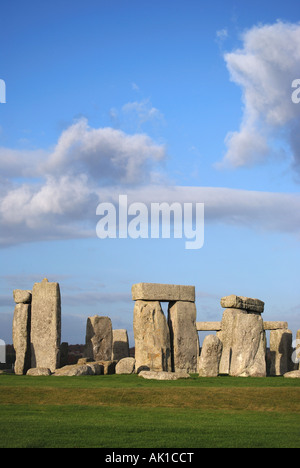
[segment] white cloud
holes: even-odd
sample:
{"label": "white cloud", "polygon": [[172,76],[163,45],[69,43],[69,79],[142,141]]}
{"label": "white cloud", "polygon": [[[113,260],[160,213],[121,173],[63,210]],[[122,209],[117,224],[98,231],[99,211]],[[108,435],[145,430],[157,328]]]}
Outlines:
{"label": "white cloud", "polygon": [[262,162],[271,157],[278,151],[278,134],[282,140],[282,146],[288,145],[294,166],[298,171],[300,167],[300,144],[298,136],[300,132],[300,106],[293,103],[291,98],[293,80],[299,77],[300,69],[300,24],[283,23],[279,21],[275,24],[255,26],[243,35],[243,48],[224,55],[231,79],[243,89],[243,117],[239,131],[229,132],[225,140],[228,150],[220,166],[248,166]]}
{"label": "white cloud", "polygon": [[150,180],[152,167],[164,159],[166,153],[164,146],[155,144],[150,137],[144,134],[129,135],[120,130],[116,130],[109,127],[96,129],[89,127],[86,119],[81,119],[62,133],[54,150],[44,167],[45,173],[58,174],[67,171],[69,175],[87,174],[94,181],[109,184],[119,182],[125,184],[140,184]]}

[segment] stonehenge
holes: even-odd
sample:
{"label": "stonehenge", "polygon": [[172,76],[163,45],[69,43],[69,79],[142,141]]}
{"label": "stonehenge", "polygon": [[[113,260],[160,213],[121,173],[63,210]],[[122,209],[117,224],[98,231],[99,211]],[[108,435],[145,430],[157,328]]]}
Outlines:
{"label": "stonehenge", "polygon": [[[243,296],[229,295],[220,299],[222,314],[219,321],[209,322],[197,321],[197,313],[195,301],[195,287],[171,284],[139,283],[133,285],[131,291],[134,303],[133,314],[133,328],[135,349],[134,356],[130,355],[127,329],[113,329],[111,319],[105,316],[87,317],[85,342],[83,358],[68,365],[68,343],[61,343],[61,297],[59,284],[55,282],[51,283],[46,278],[39,283],[35,283],[32,290],[14,289],[13,294],[15,305],[12,325],[13,341],[16,357],[14,367],[15,374],[20,375],[66,376],[118,374],[129,374],[136,373],[145,378],[169,379],[186,378],[191,374],[196,374],[200,377],[216,377],[223,374],[236,377],[259,377],[274,376],[299,377],[300,345],[300,329],[293,342],[292,332],[288,329],[288,323],[283,321],[264,321],[262,317],[264,310],[264,301]],[[199,331],[208,332],[200,348]],[[162,306],[163,302],[169,303],[165,316]],[[266,331],[270,334],[268,350],[267,348]]]}

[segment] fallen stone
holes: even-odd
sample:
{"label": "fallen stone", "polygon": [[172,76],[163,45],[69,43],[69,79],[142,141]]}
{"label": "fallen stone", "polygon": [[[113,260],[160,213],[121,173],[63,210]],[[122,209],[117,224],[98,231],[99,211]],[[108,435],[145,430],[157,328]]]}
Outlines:
{"label": "fallen stone", "polygon": [[115,360],[121,360],[121,359],[129,357],[129,343],[127,331],[126,329],[116,329],[112,331],[113,335],[113,340],[112,359]]}
{"label": "fallen stone", "polygon": [[31,367],[44,367],[48,368],[53,372],[59,367],[60,363],[61,320],[61,300],[59,284],[55,282],[51,283],[45,278],[41,283],[35,283],[32,292],[31,319]]}
{"label": "fallen stone", "polygon": [[172,371],[171,362],[170,335],[168,325],[160,304],[158,301],[147,302],[139,300],[135,302],[133,324],[135,344],[136,373],[141,370],[168,371]]}
{"label": "fallen stone", "polygon": [[263,313],[264,311],[264,302],[258,299],[255,299],[242,296],[231,295],[229,296],[223,297],[221,300],[221,307],[226,309],[227,308],[232,308],[250,311],[252,312]]}
{"label": "fallen stone", "polygon": [[55,371],[52,375],[55,376],[76,376],[89,375],[93,375],[93,371],[91,367],[87,365],[68,365],[56,370]]}
{"label": "fallen stone", "polygon": [[99,361],[102,360],[106,361],[111,360],[112,356],[112,326],[111,319],[108,317],[96,315],[92,317],[88,317],[87,321],[86,330],[86,342],[84,354],[86,358],[87,357],[91,358],[95,361]]}
{"label": "fallen stone", "polygon": [[16,358],[14,368],[15,374],[20,375],[25,375],[28,370],[31,366],[30,347],[30,328],[31,312],[31,308],[30,304],[18,303],[15,307],[13,321],[13,344],[16,354]]}
{"label": "fallen stone", "polygon": [[188,373],[182,372],[169,372],[161,371],[157,372],[153,371],[146,371],[144,370],[138,373],[139,377],[142,377],[146,379],[163,380],[176,380],[181,379],[188,378],[190,377]]}
{"label": "fallen stone", "polygon": [[217,377],[219,374],[219,368],[222,351],[222,343],[218,337],[214,335],[207,335],[203,342],[202,349],[198,364],[198,369],[199,377]]}
{"label": "fallen stone", "polygon": [[89,362],[86,364],[92,371],[92,375],[103,375],[104,373],[104,368],[103,364],[101,364],[97,362]]}
{"label": "fallen stone", "polygon": [[151,301],[158,301],[162,302],[179,301],[195,302],[195,287],[193,286],[171,285],[167,284],[145,283],[140,283],[132,285],[132,298],[135,302],[136,300]]}
{"label": "fallen stone", "polygon": [[31,291],[17,289],[13,291],[13,296],[15,303],[19,303],[30,304],[32,300],[32,295]]}
{"label": "fallen stone", "polygon": [[36,367],[38,368],[32,368],[27,371],[26,375],[31,376],[47,376],[51,375],[51,373],[50,369],[46,368]]}
{"label": "fallen stone", "polygon": [[265,332],[263,326],[263,321],[260,313],[247,313],[246,311],[238,310],[234,320],[232,338],[232,354],[230,366],[230,375],[238,377],[266,377],[266,341]]}
{"label": "fallen stone", "polygon": [[296,370],[288,372],[283,375],[286,378],[300,378],[300,370]]}
{"label": "fallen stone", "polygon": [[178,301],[174,303],[170,302],[168,310],[168,321],[170,333],[171,350],[172,370],[176,372],[179,370],[184,370],[189,373],[197,373],[197,361],[199,353],[199,340],[196,325],[196,305],[192,302],[188,302]]}
{"label": "fallen stone", "polygon": [[118,374],[130,374],[134,373],[135,369],[135,358],[131,357],[127,357],[122,359],[117,363],[117,364],[115,368],[115,373]]}

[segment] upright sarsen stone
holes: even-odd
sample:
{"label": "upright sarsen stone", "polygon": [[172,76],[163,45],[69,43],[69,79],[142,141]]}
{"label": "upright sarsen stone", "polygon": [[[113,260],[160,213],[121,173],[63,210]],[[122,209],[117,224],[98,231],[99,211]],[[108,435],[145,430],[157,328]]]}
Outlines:
{"label": "upright sarsen stone", "polygon": [[133,324],[135,344],[135,356],[136,362],[135,367],[137,374],[140,370],[163,371],[171,371],[170,335],[168,325],[159,301],[149,302],[138,300],[135,303]]}
{"label": "upright sarsen stone", "polygon": [[266,340],[262,317],[261,317],[260,313],[248,313],[247,311],[237,310],[233,325],[232,340],[232,353],[230,365],[230,376],[253,377],[266,377]]}
{"label": "upright sarsen stone", "polygon": [[87,322],[86,331],[86,335],[85,356],[93,359],[96,361],[110,361],[112,358],[113,335],[112,330],[112,323],[109,317],[95,315],[92,317],[88,317]]}
{"label": "upright sarsen stone", "polygon": [[168,321],[170,333],[172,368],[175,373],[180,370],[184,370],[190,373],[197,373],[197,361],[199,353],[199,341],[196,323],[196,305],[192,302],[183,302],[179,301],[169,303],[168,316]]}
{"label": "upright sarsen stone", "polygon": [[35,283],[32,292],[31,323],[31,367],[41,367],[48,368],[53,372],[59,367],[60,363],[61,320],[61,300],[59,284],[55,282],[52,283],[45,279],[40,283]]}
{"label": "upright sarsen stone", "polygon": [[16,356],[15,364],[14,368],[15,374],[20,375],[25,375],[27,371],[31,367],[30,348],[30,320],[31,304],[19,303],[15,307],[13,321],[13,346],[15,350]]}
{"label": "upright sarsen stone", "polygon": [[126,329],[115,329],[112,331],[113,335],[113,342],[112,359],[115,360],[120,360],[124,358],[128,358],[129,356],[129,345],[128,334]]}
{"label": "upright sarsen stone", "polygon": [[292,332],[287,329],[277,330],[271,330],[270,335],[270,358],[271,356],[270,375],[273,376],[277,376],[282,375],[292,370],[292,363],[291,359],[292,353]]}

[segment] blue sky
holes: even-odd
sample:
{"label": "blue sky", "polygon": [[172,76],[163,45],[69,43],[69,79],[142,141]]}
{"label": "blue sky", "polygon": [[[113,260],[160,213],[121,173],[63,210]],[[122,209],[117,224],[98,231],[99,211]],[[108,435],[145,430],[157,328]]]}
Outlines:
{"label": "blue sky", "polygon": [[[11,330],[14,305],[12,298],[12,289],[29,289],[44,277],[60,283],[62,295],[62,340],[71,343],[84,343],[86,318],[94,314],[111,316],[114,328],[127,328],[133,346],[131,285],[137,282],[154,282],[196,285],[198,321],[222,320],[221,297],[232,294],[256,297],[265,301],[264,320],[286,320],[294,334],[300,327],[299,267],[300,185],[300,105],[291,102],[292,81],[300,77],[300,12],[296,1],[178,0],[151,1],[119,0],[29,2],[9,1],[1,6],[0,29],[0,78],[6,82],[6,103],[0,106],[0,338],[12,343]],[[187,201],[205,203],[205,243],[200,250],[186,250],[183,239],[97,239],[97,203],[116,200],[119,194],[129,194],[133,200],[142,202]]]}

